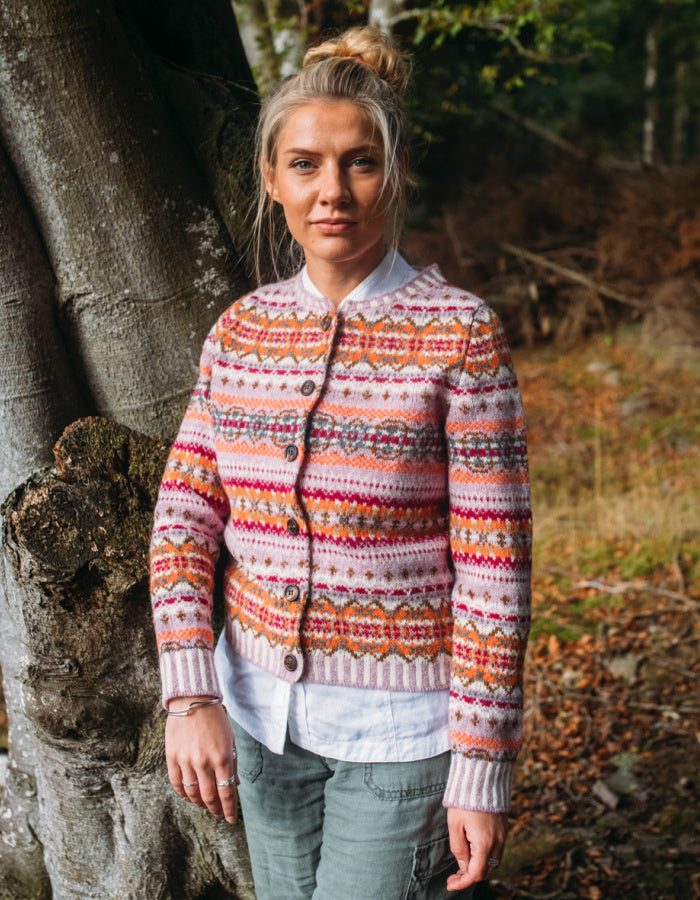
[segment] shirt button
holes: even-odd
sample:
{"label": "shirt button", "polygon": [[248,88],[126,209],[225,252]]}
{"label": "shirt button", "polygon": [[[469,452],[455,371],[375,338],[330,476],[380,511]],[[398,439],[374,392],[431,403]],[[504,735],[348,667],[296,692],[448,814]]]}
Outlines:
{"label": "shirt button", "polygon": [[298,586],[289,584],[285,587],[284,592],[284,599],[289,602],[293,602],[298,600],[300,596],[300,590]]}
{"label": "shirt button", "polygon": [[329,315],[325,315],[321,321],[321,328],[325,331],[329,330],[332,324],[332,317]]}
{"label": "shirt button", "polygon": [[294,536],[299,534],[300,528],[298,523],[295,519],[289,518],[286,524],[288,533]]}
{"label": "shirt button", "polygon": [[284,665],[287,670],[291,672],[295,671],[298,665],[298,661],[294,655],[289,654],[284,657]]}
{"label": "shirt button", "polygon": [[304,396],[308,396],[314,392],[315,388],[315,384],[312,380],[308,380],[302,383],[301,392]]}
{"label": "shirt button", "polygon": [[296,446],[292,445],[288,445],[285,449],[284,454],[286,461],[293,462],[297,458],[298,454],[298,450]]}

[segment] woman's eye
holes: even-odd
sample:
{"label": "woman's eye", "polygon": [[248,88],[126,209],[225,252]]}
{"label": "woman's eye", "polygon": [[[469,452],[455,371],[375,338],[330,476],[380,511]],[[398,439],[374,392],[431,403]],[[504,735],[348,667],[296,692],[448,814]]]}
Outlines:
{"label": "woman's eye", "polygon": [[291,167],[297,169],[301,170],[305,170],[311,168],[312,164],[309,160],[302,159],[296,160],[292,162]]}
{"label": "woman's eye", "polygon": [[359,157],[353,160],[352,165],[356,167],[371,167],[376,165],[376,164],[373,158],[366,156],[364,157]]}

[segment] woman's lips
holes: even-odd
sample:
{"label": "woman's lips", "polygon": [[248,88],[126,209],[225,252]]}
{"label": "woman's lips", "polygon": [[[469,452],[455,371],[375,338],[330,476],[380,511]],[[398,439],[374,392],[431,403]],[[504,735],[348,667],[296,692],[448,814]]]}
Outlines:
{"label": "woman's lips", "polygon": [[356,224],[355,220],[341,219],[324,219],[320,220],[316,220],[312,223],[314,227],[322,233],[332,235],[337,234],[341,234],[348,230]]}

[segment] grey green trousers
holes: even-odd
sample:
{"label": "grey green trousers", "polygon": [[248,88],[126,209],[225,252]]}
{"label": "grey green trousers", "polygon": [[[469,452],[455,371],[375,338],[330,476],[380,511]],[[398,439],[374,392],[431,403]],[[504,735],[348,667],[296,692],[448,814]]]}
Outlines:
{"label": "grey green trousers", "polygon": [[327,758],[302,749],[287,740],[283,755],[274,754],[233,722],[238,756],[239,793],[258,900],[442,900],[492,897],[486,884],[455,893],[446,891],[446,878],[458,869],[450,850],[446,814],[441,802],[449,769],[449,754],[409,763],[350,763]]}

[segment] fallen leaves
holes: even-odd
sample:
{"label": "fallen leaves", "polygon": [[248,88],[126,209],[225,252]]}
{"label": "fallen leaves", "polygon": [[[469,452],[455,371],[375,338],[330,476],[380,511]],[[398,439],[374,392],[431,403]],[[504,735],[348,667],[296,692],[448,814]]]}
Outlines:
{"label": "fallen leaves", "polygon": [[[536,536],[533,628],[526,667],[524,745],[516,771],[511,838],[494,890],[499,898],[592,898],[650,900],[700,897],[698,876],[700,792],[700,585],[698,427],[700,388],[697,372],[647,359],[628,342],[623,346],[600,339],[543,367],[542,358],[518,359],[531,440]],[[645,403],[629,409],[633,388],[644,393]],[[581,478],[575,476],[586,459],[592,465]],[[584,419],[594,424],[590,432],[580,428]],[[586,368],[591,355],[601,364]]]}

